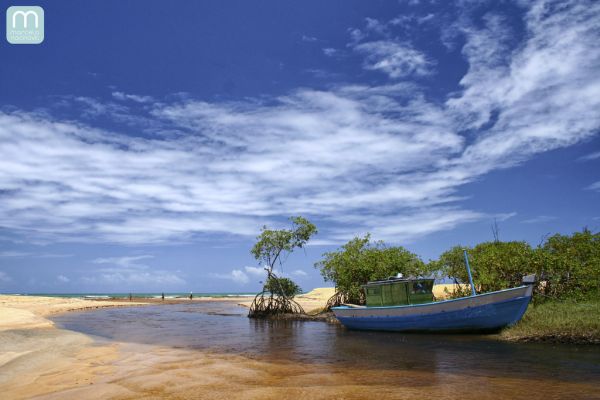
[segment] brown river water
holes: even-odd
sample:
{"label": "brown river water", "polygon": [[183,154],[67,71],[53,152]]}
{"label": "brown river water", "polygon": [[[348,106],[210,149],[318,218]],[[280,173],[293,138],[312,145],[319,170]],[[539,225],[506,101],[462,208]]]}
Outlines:
{"label": "brown river water", "polygon": [[600,399],[600,347],[593,346],[511,343],[500,341],[491,336],[469,335],[432,335],[350,331],[342,327],[321,322],[252,320],[246,317],[247,309],[228,303],[196,303],[172,305],[101,309],[89,312],[73,312],[52,318],[60,327],[94,336],[99,343],[124,343],[126,357],[120,361],[122,368],[117,381],[132,394],[121,398],[274,398],[282,399],[313,398],[366,399],[370,398],[419,399]]}

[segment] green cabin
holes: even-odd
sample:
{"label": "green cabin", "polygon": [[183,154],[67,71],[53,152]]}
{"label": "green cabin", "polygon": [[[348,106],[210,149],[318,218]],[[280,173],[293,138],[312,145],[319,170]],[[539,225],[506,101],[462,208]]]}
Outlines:
{"label": "green cabin", "polygon": [[366,307],[420,304],[432,302],[434,299],[432,291],[434,282],[434,279],[420,278],[410,278],[404,279],[401,277],[390,277],[386,280],[372,281],[363,286],[366,297]]}

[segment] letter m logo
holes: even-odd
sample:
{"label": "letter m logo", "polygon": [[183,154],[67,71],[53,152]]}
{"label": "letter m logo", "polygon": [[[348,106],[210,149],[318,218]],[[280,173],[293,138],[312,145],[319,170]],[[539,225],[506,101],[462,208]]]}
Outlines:
{"label": "letter m logo", "polygon": [[13,13],[12,18],[12,27],[13,29],[17,29],[17,17],[22,16],[22,28],[27,29],[28,25],[28,17],[31,16],[34,18],[35,28],[38,29],[39,27],[39,18],[38,14],[34,11],[28,10],[30,11],[17,11]]}
{"label": "letter m logo", "polygon": [[38,44],[43,42],[44,38],[44,9],[38,6],[10,6],[6,12],[6,37],[8,42],[12,44]]}

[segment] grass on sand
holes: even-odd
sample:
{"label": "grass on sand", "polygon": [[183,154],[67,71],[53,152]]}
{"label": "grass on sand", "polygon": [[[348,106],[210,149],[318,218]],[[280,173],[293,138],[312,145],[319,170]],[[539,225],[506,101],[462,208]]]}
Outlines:
{"label": "grass on sand", "polygon": [[600,299],[594,299],[580,302],[567,301],[563,302],[551,301],[535,305],[531,303],[521,322],[505,330],[500,334],[503,339],[518,341],[528,341],[566,343],[591,343],[600,344]]}

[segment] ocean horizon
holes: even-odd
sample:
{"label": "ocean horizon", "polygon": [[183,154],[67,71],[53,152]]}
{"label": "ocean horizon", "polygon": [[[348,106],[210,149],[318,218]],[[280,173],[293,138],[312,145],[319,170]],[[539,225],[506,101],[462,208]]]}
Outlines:
{"label": "ocean horizon", "polygon": [[[104,299],[119,298],[127,298],[131,295],[132,298],[161,298],[163,293],[163,292],[82,292],[80,293],[0,293],[4,295],[25,296],[53,297],[66,298]],[[256,293],[248,292],[191,292],[192,293],[194,297],[211,297],[215,298],[238,297],[252,297],[256,295]],[[190,292],[164,292],[165,299],[185,298],[189,298]]]}

